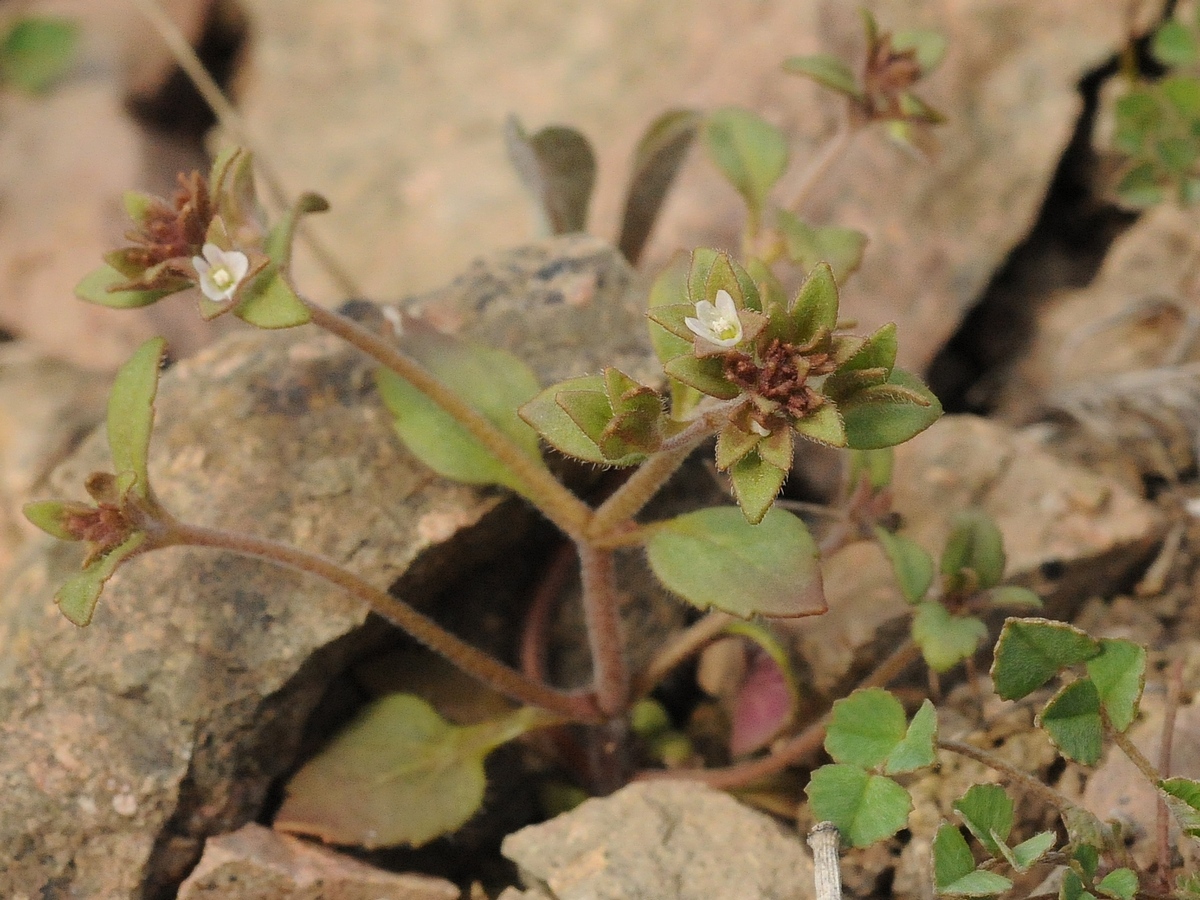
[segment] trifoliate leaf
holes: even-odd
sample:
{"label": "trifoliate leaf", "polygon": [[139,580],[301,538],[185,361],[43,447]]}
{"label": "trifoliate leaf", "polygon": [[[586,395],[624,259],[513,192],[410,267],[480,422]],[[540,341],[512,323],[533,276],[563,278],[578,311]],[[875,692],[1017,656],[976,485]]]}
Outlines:
{"label": "trifoliate leaf", "polygon": [[1100,644],[1078,628],[1065,623],[1036,618],[1008,618],[997,643],[991,673],[997,693],[1004,699],[1020,699],[1045,684],[1063,668],[1084,662],[1100,654]]}
{"label": "trifoliate leaf", "polygon": [[1089,676],[1097,688],[1102,703],[1114,728],[1122,733],[1131,725],[1137,714],[1139,702],[1145,683],[1146,661],[1146,649],[1128,640],[1112,639],[1100,639],[1100,653],[1087,661],[1086,666]]}
{"label": "trifoliate leaf", "polygon": [[1012,881],[989,871],[976,869],[974,858],[966,841],[958,829],[947,823],[942,823],[937,832],[932,846],[935,889],[941,895],[961,897],[988,897],[1000,894],[1012,887]]}
{"label": "trifoliate leaf", "polygon": [[1082,678],[1065,686],[1051,699],[1038,718],[1038,724],[1048,735],[1064,757],[1085,765],[1094,765],[1100,758],[1103,748],[1104,729],[1100,711],[1100,697],[1095,685],[1089,678]]}
{"label": "trifoliate leaf", "polygon": [[905,826],[912,807],[911,798],[906,790],[890,778],[872,774],[855,765],[834,764],[823,766],[814,772],[805,791],[816,820],[833,822],[844,839],[855,847],[864,847],[889,837]]}
{"label": "trifoliate leaf", "polygon": [[963,796],[954,802],[953,806],[958,812],[969,830],[992,856],[999,855],[999,846],[1008,840],[1014,817],[1014,804],[1002,786],[993,784],[978,784],[972,786]]}
{"label": "trifoliate leaf", "polygon": [[836,762],[871,768],[882,765],[906,736],[906,724],[904,710],[899,701],[889,692],[881,688],[871,688],[856,691],[834,704],[826,733],[825,748]]}

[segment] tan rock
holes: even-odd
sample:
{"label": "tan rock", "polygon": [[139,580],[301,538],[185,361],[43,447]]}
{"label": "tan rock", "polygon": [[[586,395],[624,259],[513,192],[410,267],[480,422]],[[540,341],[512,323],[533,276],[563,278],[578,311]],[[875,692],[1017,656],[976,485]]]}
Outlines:
{"label": "tan rock", "polygon": [[324,900],[335,897],[339,900],[457,900],[462,895],[456,886],[441,879],[409,874],[389,873],[320,846],[250,823],[233,833],[210,838],[206,843],[203,857],[179,889],[178,900]]}

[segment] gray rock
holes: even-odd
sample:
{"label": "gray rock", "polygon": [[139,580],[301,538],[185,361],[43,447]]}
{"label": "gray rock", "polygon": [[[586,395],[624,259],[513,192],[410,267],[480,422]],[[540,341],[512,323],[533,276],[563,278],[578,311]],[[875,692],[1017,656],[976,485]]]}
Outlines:
{"label": "gray rock", "polygon": [[[257,815],[270,782],[292,765],[303,725],[333,676],[389,637],[362,605],[316,582],[254,561],[211,552],[169,550],[142,557],[122,569],[108,586],[92,625],[81,632],[58,615],[50,596],[78,564],[77,548],[51,542],[37,545],[13,568],[0,593],[0,778],[6,800],[0,822],[0,896],[139,898],[174,886],[197,860],[207,836],[234,830]],[[400,447],[371,386],[370,367],[357,353],[307,329],[282,333],[242,332],[171,368],[162,381],[149,469],[166,508],[183,519],[287,541],[329,556],[379,586],[397,585],[403,597],[421,606],[445,587],[447,574],[511,551],[533,517],[527,508],[498,491],[448,483],[433,476]],[[442,312],[471,297],[475,280],[491,279],[495,294],[523,298],[551,297],[561,279],[595,278],[586,302],[548,304],[552,315],[584,317],[588,343],[572,352],[577,373],[599,368],[598,356],[629,345],[628,334],[645,335],[639,297],[629,293],[630,272],[615,253],[592,239],[577,236],[518,251],[477,269],[477,277],[439,295]],[[83,476],[108,465],[104,439],[96,434],[55,476],[62,496],[79,496]],[[507,334],[484,309],[464,330],[501,341]],[[555,368],[534,358],[535,369]]]}
{"label": "gray rock", "polygon": [[535,900],[552,897],[558,900],[706,900],[723,897],[745,900],[804,900],[813,896],[813,869],[811,857],[798,836],[767,816],[746,807],[724,793],[690,782],[664,780],[635,783],[606,798],[589,800],[571,812],[508,836],[501,851],[518,865],[528,890],[504,895]]}

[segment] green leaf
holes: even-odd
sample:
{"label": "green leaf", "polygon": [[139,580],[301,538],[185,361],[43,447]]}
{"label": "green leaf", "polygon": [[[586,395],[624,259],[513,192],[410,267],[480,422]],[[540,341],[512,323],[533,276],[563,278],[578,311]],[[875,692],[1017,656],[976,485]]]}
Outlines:
{"label": "green leaf", "polygon": [[147,469],[147,455],[154,415],[154,401],[158,385],[159,373],[167,343],[161,338],[154,338],[144,342],[118,371],[109,396],[107,419],[107,434],[115,472],[119,477],[129,472],[134,476],[133,491],[145,499],[150,491]]}
{"label": "green leaf", "polygon": [[293,290],[284,277],[278,264],[272,261],[253,281],[241,291],[239,304],[232,310],[233,314],[249,324],[266,329],[278,329],[294,327],[305,324],[311,320],[310,310]]}
{"label": "green leaf", "polygon": [[671,318],[673,330],[669,330],[652,318],[647,319],[651,344],[660,362],[665,363],[681,355],[690,355],[693,351],[693,342],[690,337],[681,335],[679,329],[690,335],[682,321],[685,316],[695,316],[695,308],[688,300],[688,276],[691,265],[689,257],[682,252],[676,254],[666,268],[655,278],[649,293],[648,307],[651,315],[667,307],[680,314]]}
{"label": "green leaf", "polygon": [[505,136],[510,159],[522,182],[536,200],[551,233],[556,235],[582,231],[586,228],[587,212],[596,175],[595,155],[587,138],[576,129],[564,126],[548,126],[529,137],[515,117],[510,117],[506,124]]}
{"label": "green leaf", "polygon": [[1096,890],[1100,893],[1115,900],[1135,900],[1139,887],[1139,880],[1137,874],[1129,868],[1120,868],[1114,870],[1104,877],[1096,886]]}
{"label": "green leaf", "polygon": [[905,737],[906,729],[904,709],[898,700],[889,692],[881,688],[859,689],[834,704],[824,743],[825,749],[836,762],[871,768],[882,765]]}
{"label": "green leaf", "polygon": [[134,532],[122,543],[91,563],[80,573],[68,580],[55,594],[55,598],[63,615],[74,624],[85,628],[92,619],[96,605],[105,583],[122,563],[137,552],[147,536],[144,532]]}
{"label": "green leaf", "polygon": [[264,245],[264,250],[268,256],[282,271],[288,272],[295,232],[300,220],[304,215],[327,211],[330,205],[325,198],[315,193],[303,193],[281,221],[269,232]]}
{"label": "green leaf", "polygon": [[838,316],[839,300],[836,282],[829,264],[823,262],[816,265],[807,276],[789,310],[786,337],[790,342],[803,345],[812,341],[820,333],[833,331],[836,327]]}
{"label": "green leaf", "polygon": [[[516,409],[539,392],[536,377],[524,363],[506,352],[461,341],[427,327],[415,325],[406,329],[412,355],[448,388],[470,404],[524,450],[532,460],[540,460],[537,433],[517,416]],[[394,424],[402,441],[421,461],[445,477],[471,484],[501,484],[521,493],[526,489],[518,477],[459,423],[408,382],[386,369],[375,372],[380,394],[394,418]]]}
{"label": "green leaf", "polygon": [[1171,811],[1186,834],[1193,837],[1200,837],[1200,781],[1179,777],[1160,780],[1157,786],[1163,794]]}
{"label": "green leaf", "polygon": [[1001,698],[1010,700],[1022,698],[1046,683],[1063,668],[1085,662],[1099,654],[1100,644],[1078,628],[1065,623],[1037,618],[1007,618],[998,641],[991,672],[996,691]]}
{"label": "green leaf", "polygon": [[656,524],[645,548],[655,576],[668,588],[701,609],[715,608],[745,618],[754,615],[793,617],[820,614],[826,609],[815,543],[800,518],[776,508],[768,512],[759,525],[749,525],[739,510],[728,506],[697,511]]}
{"label": "green leaf", "polygon": [[59,501],[36,501],[25,504],[22,509],[23,514],[29,522],[48,534],[62,541],[75,541],[80,540],[79,536],[66,529],[65,523],[70,515],[93,509],[85,504]]}
{"label": "green leaf", "polygon": [[849,468],[847,480],[852,489],[857,486],[865,475],[871,488],[878,491],[888,487],[892,481],[894,454],[890,447],[873,450],[852,450],[849,454]]}
{"label": "green leaf", "polygon": [[1041,598],[1033,591],[1027,588],[1013,585],[1004,585],[989,589],[986,593],[987,602],[993,606],[1027,607],[1036,608],[1042,607]]}
{"label": "green leaf", "polygon": [[51,18],[27,17],[18,20],[0,44],[0,72],[4,79],[31,93],[39,93],[45,90],[66,71],[75,53],[79,28],[70,21]]}
{"label": "green leaf", "polygon": [[744,199],[756,220],[761,217],[769,191],[786,169],[788,158],[787,142],[781,131],[750,111],[735,107],[725,107],[714,112],[709,116],[705,129],[706,146],[713,161]]}
{"label": "green leaf", "polygon": [[1139,702],[1145,685],[1146,649],[1130,641],[1118,639],[1100,639],[1100,653],[1086,663],[1088,674],[1098,690],[1101,701],[1114,728],[1123,733],[1131,725],[1137,714]]}
{"label": "green leaf", "polygon": [[[942,407],[939,401],[917,377],[899,368],[894,368],[888,376],[887,383],[876,388],[870,388],[838,402],[846,429],[848,445],[856,449],[878,449],[903,443],[923,431],[942,415]],[[889,385],[896,385],[920,399],[925,406],[906,396],[898,396],[886,390]]]}
{"label": "green leaf", "polygon": [[671,360],[663,367],[668,376],[705,394],[721,399],[732,399],[740,395],[741,389],[725,377],[723,360],[719,357],[708,357],[701,359],[691,355],[684,355]]}
{"label": "green leaf", "polygon": [[646,458],[644,453],[632,453],[616,459],[606,458],[595,441],[587,435],[558,401],[561,393],[589,393],[597,395],[607,404],[604,394],[605,385],[603,375],[594,375],[569,379],[545,389],[518,409],[519,416],[537,431],[548,444],[565,455],[598,465],[622,467],[634,465]]}
{"label": "green leaf", "polygon": [[872,774],[854,765],[835,764],[823,766],[814,772],[805,790],[816,820],[833,822],[845,840],[855,847],[864,847],[893,835],[906,825],[912,804],[907,791],[890,778]]}
{"label": "green leaf", "polygon": [[787,255],[795,263],[806,271],[823,262],[828,263],[837,282],[842,282],[860,267],[867,242],[867,236],[856,229],[831,226],[811,226],[785,210],[777,210],[776,223],[784,238]]}
{"label": "green leaf", "polygon": [[763,460],[758,450],[754,449],[737,461],[729,471],[735,497],[747,522],[752,525],[758,525],[771,508],[788,475],[788,471]]}
{"label": "green leaf", "polygon": [[932,849],[935,887],[938,894],[951,896],[974,897],[987,897],[1000,894],[1012,887],[1012,881],[989,871],[976,869],[973,856],[965,839],[957,828],[944,822],[939,828],[935,836]]}
{"label": "green leaf", "polygon": [[838,372],[862,371],[880,368],[890,372],[894,365],[898,349],[895,323],[888,323],[881,327],[866,340],[852,356],[838,367]]}
{"label": "green leaf", "polygon": [[797,434],[822,445],[839,448],[846,447],[847,438],[843,419],[835,403],[827,401],[806,416],[793,422],[793,428]]}
{"label": "green leaf", "polygon": [[1002,534],[989,515],[980,509],[960,512],[956,515],[942,555],[940,569],[943,575],[953,579],[966,569],[975,574],[979,588],[986,589],[994,586],[1001,581],[1006,561]]}
{"label": "green leaf", "polygon": [[1007,841],[1013,824],[1014,804],[1002,786],[993,784],[978,784],[972,786],[963,796],[954,802],[953,806],[959,813],[968,829],[992,856],[999,855],[1000,845]]}
{"label": "green leaf", "polygon": [[428,703],[412,695],[392,694],[370,704],[322,750],[292,777],[274,824],[275,829],[316,836],[326,841],[372,848],[400,845],[420,846],[463,825],[481,806],[485,788],[484,759],[493,749],[544,723],[544,714],[529,707],[501,719],[463,728],[449,724]]}
{"label": "green leaf", "polygon": [[680,168],[702,122],[702,114],[691,110],[670,110],[660,115],[649,127],[640,140],[636,149],[617,246],[631,265],[636,265],[659,213],[662,203]]}
{"label": "green leaf", "polygon": [[863,95],[849,66],[836,56],[824,54],[789,57],[783,64],[784,71],[809,78],[830,89],[854,99],[862,99]]}
{"label": "green leaf", "polygon": [[1193,31],[1178,21],[1167,21],[1155,33],[1150,46],[1151,53],[1157,61],[1168,67],[1191,65],[1200,59],[1200,46]]}
{"label": "green leaf", "polygon": [[879,526],[875,526],[874,534],[887,555],[904,598],[911,604],[916,604],[923,598],[933,582],[935,573],[932,557],[915,542],[908,538],[894,534]]}
{"label": "green leaf", "polygon": [[944,56],[947,46],[947,40],[941,32],[929,29],[905,29],[894,32],[892,36],[892,47],[897,51],[915,50],[917,60],[923,76],[928,74],[938,66]]}
{"label": "green leaf", "polygon": [[104,265],[85,276],[75,288],[75,296],[85,301],[115,309],[130,309],[151,305],[174,291],[164,290],[142,291],[109,291],[111,287],[128,282],[129,278],[109,265]]}
{"label": "green leaf", "polygon": [[1039,715],[1038,723],[1065,757],[1085,765],[1094,765],[1102,754],[1104,729],[1100,712],[1100,697],[1095,685],[1089,678],[1082,678],[1063,687],[1051,700]]}
{"label": "green leaf", "polygon": [[1116,188],[1118,199],[1128,207],[1141,208],[1156,205],[1163,200],[1164,193],[1154,166],[1148,163],[1133,166],[1120,180]]}
{"label": "green leaf", "polygon": [[938,601],[924,601],[917,604],[912,626],[912,635],[928,665],[937,672],[945,672],[964,660],[973,656],[987,635],[987,626],[978,617],[953,615]]}
{"label": "green leaf", "polygon": [[901,774],[932,766],[936,761],[937,715],[932,702],[926,699],[913,717],[902,741],[889,753],[883,772],[888,775]]}
{"label": "green leaf", "polygon": [[1009,864],[1019,873],[1024,873],[1042,858],[1055,844],[1057,836],[1053,831],[1047,831],[1038,834],[1012,848],[1007,847],[1001,840],[998,845],[1000,853]]}

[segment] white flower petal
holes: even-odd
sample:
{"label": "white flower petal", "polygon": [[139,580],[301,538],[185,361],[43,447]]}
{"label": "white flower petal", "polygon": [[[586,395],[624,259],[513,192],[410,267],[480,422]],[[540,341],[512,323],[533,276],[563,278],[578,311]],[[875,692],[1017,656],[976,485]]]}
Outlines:
{"label": "white flower petal", "polygon": [[741,342],[743,335],[743,329],[732,298],[726,290],[717,291],[717,306],[707,300],[698,301],[695,305],[696,317],[685,317],[685,326],[696,335],[719,347],[732,347]]}

